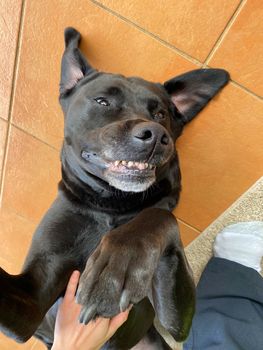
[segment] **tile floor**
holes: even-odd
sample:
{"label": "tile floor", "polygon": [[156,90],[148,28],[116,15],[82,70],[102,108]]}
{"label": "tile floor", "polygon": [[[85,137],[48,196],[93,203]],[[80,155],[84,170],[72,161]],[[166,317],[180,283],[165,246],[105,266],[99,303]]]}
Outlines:
{"label": "tile floor", "polygon": [[[182,1],[160,0],[100,0],[96,1],[80,0],[71,1],[67,0],[54,1],[50,0],[0,0],[0,49],[1,55],[0,78],[0,179],[1,183],[0,236],[0,264],[11,273],[18,273],[29,245],[35,227],[55,196],[57,183],[60,177],[59,152],[63,131],[63,120],[57,99],[61,55],[63,51],[63,29],[67,26],[75,26],[83,35],[82,48],[92,64],[102,70],[140,76],[153,81],[163,81],[185,71],[201,67],[223,67],[231,73],[232,81],[186,129],[177,146],[179,151],[183,178],[183,190],[180,203],[174,214],[178,217],[184,244],[188,244],[263,174],[263,65],[263,21],[263,6],[261,0],[203,0],[201,6],[199,0]],[[18,345],[0,335],[0,350],[31,349],[37,350],[45,348],[33,339],[24,345]]]}

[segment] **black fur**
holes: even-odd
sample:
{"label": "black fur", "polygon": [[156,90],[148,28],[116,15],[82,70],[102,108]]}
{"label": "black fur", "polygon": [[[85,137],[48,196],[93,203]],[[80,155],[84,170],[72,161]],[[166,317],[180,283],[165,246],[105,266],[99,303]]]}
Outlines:
{"label": "black fur", "polygon": [[[102,349],[129,349],[137,344],[136,350],[140,348],[140,341],[149,343],[149,349],[169,349],[153,327],[153,320],[155,313],[162,324],[176,340],[183,341],[187,336],[194,311],[194,286],[190,269],[185,257],[175,218],[170,212],[178,203],[181,181],[178,159],[174,144],[182,131],[184,124],[191,120],[228,81],[228,74],[222,70],[197,70],[173,79],[163,85],[149,82],[139,78],[99,72],[91,67],[78,48],[80,35],[73,27],[65,30],[65,50],[62,61],[60,89],[60,101],[65,117],[65,137],[61,153],[62,175],[57,198],[42,220],[33,238],[31,247],[20,275],[12,276],[0,269],[0,327],[4,333],[22,343],[34,335],[51,347],[58,300],[63,294],[70,275],[75,268],[82,272],[77,295],[78,302],[83,305],[80,320],[85,323],[97,316],[112,317],[130,304],[134,304],[127,321]],[[122,160],[138,162],[126,164],[117,162]]]}

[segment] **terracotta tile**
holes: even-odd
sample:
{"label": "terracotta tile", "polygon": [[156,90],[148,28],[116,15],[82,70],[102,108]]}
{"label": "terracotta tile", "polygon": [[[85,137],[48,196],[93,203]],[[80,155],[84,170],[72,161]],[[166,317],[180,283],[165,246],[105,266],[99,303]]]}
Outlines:
{"label": "terracotta tile", "polygon": [[[3,350],[31,350],[36,341],[34,338],[32,338],[27,342],[25,344],[21,344],[17,343],[13,340],[5,336],[1,333],[0,334],[0,349]],[[41,347],[43,348],[39,348],[39,350],[44,350],[45,348]],[[33,348],[34,350],[38,350],[37,348]]]}
{"label": "terracotta tile", "polygon": [[28,1],[25,11],[25,17],[19,69],[15,97],[13,116],[13,122],[25,130],[50,144],[59,148],[63,129],[63,120],[59,105],[57,101],[60,70],[60,62],[64,46],[63,41],[63,31],[66,26],[75,26],[84,36],[82,47],[93,65],[102,70],[122,73],[128,75],[138,75],[154,81],[161,81],[188,70],[196,68],[196,66],[173,51],[147,35],[91,3],[84,0],[69,1],[63,2],[38,0],[40,1]]}
{"label": "terracotta tile", "polygon": [[3,206],[12,210],[22,216],[34,222],[38,222],[41,217],[50,206],[56,196],[57,190],[57,184],[60,178],[60,170],[59,153],[45,144],[29,135],[13,127],[11,129],[10,142],[8,154],[4,181],[3,198]]}
{"label": "terracotta tile", "polygon": [[36,225],[22,217],[19,216],[13,212],[4,208],[2,208],[0,212],[0,239],[1,243],[0,252],[0,258],[1,266],[9,272],[7,273],[16,274],[20,272],[29,247],[31,242],[31,239],[35,230]]}
{"label": "terracotta tile", "polygon": [[230,71],[232,79],[243,85],[258,95],[263,96],[263,68],[262,64],[263,58],[263,47],[262,43],[263,39],[263,23],[262,19],[263,15],[263,10],[262,1],[258,0],[250,0],[252,1],[247,1],[222,43],[208,64],[214,66],[220,66]]}
{"label": "terracotta tile", "polygon": [[21,9],[22,0],[11,0],[13,1],[0,0],[0,32],[1,36],[0,45],[1,58],[0,73],[0,117],[7,119],[8,117],[9,104],[11,92],[13,72],[18,32]]}
{"label": "terracotta tile", "polygon": [[186,129],[183,136],[178,141],[178,148],[182,173],[183,187],[180,203],[176,211],[176,216],[197,229],[202,231],[261,176],[263,172],[263,125],[262,121],[263,107],[262,101],[230,83]]}
{"label": "terracotta tile", "polygon": [[1,177],[2,168],[4,153],[6,140],[7,124],[4,120],[0,119],[0,179]]}
{"label": "terracotta tile", "polygon": [[178,223],[180,232],[181,239],[184,246],[185,247],[193,241],[193,240],[197,238],[200,233],[200,231],[199,231],[194,228],[190,226],[178,219]]}
{"label": "terracotta tile", "polygon": [[169,43],[199,60],[204,61],[207,56],[237,7],[240,1],[238,0],[231,0],[215,1],[211,0],[203,1],[201,6],[199,0],[183,1],[165,0],[167,1],[151,0],[134,0],[129,2],[120,0],[99,0],[98,2],[113,10]]}

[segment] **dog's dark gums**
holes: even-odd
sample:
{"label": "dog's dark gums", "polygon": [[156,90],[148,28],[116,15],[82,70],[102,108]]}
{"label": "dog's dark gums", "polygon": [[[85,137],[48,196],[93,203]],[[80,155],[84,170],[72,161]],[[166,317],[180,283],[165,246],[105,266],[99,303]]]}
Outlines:
{"label": "dog's dark gums", "polygon": [[31,247],[20,275],[13,276],[0,269],[0,330],[19,342],[26,342],[33,334],[46,343],[47,347],[51,349],[58,300],[64,293],[69,277],[75,268],[82,272],[77,294],[77,301],[83,305],[79,321],[86,323],[98,316],[111,317],[126,309],[130,304],[134,304],[127,321],[102,349],[126,350],[135,346],[139,349],[141,340],[149,344],[149,349],[170,349],[153,326],[154,314],[177,341],[182,341],[187,337],[194,311],[195,294],[191,271],[186,260],[179,236],[176,220],[170,212],[177,204],[181,185],[178,159],[174,144],[185,126],[229,80],[228,72],[220,69],[200,69],[187,73],[161,84],[152,83],[139,78],[99,72],[90,66],[78,48],[81,36],[74,28],[66,28],[65,33],[66,48],[62,60],[60,91],[60,101],[65,117],[65,137],[61,153],[62,179],[59,184],[58,196],[42,220],[33,238]]}

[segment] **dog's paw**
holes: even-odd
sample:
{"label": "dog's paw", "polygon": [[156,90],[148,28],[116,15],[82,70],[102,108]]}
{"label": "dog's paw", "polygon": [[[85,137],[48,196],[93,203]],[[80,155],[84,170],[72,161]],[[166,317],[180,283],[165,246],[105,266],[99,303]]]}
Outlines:
{"label": "dog's paw", "polygon": [[77,295],[77,302],[83,306],[80,316],[80,322],[87,324],[90,320],[100,316],[110,318],[127,309],[130,304],[135,304],[147,296],[151,285],[154,272],[159,260],[160,251],[147,243],[145,245],[143,241],[136,242],[127,240],[121,240],[115,236],[110,234],[105,236],[100,244],[88,261],[85,269],[81,277]]}

